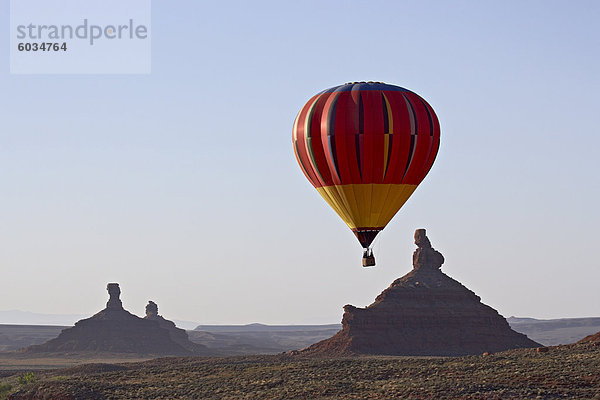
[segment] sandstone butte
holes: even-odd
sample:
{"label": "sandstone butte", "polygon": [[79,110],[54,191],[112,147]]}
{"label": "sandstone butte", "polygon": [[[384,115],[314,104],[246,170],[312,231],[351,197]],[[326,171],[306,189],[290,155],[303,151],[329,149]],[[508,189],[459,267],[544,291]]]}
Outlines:
{"label": "sandstone butte", "polygon": [[63,330],[58,337],[39,345],[29,346],[23,350],[27,353],[131,353],[141,355],[186,355],[201,354],[205,352],[206,347],[189,341],[185,330],[177,328],[173,322],[169,321],[158,315],[158,306],[151,300],[146,308],[146,318],[141,318],[125,310],[120,299],[120,289],[118,283],[108,283],[107,288],[110,297],[105,308],[89,318],[78,321],[75,326]]}
{"label": "sandstone butte", "polygon": [[351,305],[345,305],[341,330],[332,337],[300,351],[302,355],[399,355],[422,356],[453,356],[477,354],[520,348],[533,348],[541,345],[512,330],[506,320],[494,309],[482,303],[477,295],[457,281],[440,271],[445,258],[432,247],[424,228],[415,231],[415,243],[418,247],[413,256],[413,270],[395,281],[376,298],[374,303],[364,308],[358,308]]}

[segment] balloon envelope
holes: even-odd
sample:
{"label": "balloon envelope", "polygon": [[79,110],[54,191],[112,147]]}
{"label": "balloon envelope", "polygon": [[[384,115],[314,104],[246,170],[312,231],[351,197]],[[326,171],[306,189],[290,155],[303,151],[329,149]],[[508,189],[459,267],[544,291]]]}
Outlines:
{"label": "balloon envelope", "polygon": [[430,170],[439,148],[440,134],[439,122],[431,106],[417,94],[401,87],[377,82],[354,82],[328,89],[312,97],[299,112],[294,123],[293,134],[294,152],[304,174],[319,193],[353,231],[364,248],[368,248],[376,236],[389,222],[411,195]]}

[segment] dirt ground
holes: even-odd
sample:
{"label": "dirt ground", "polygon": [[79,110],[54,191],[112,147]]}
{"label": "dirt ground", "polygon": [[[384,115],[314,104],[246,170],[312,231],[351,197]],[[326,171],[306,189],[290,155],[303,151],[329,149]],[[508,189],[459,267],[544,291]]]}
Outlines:
{"label": "dirt ground", "polygon": [[[593,344],[573,345],[550,347],[547,352],[539,352],[534,349],[514,350],[495,354],[461,357],[435,358],[391,357],[310,358],[285,354],[272,356],[163,358],[140,362],[125,363],[120,360],[94,360],[95,364],[80,364],[65,369],[43,370],[34,367],[52,365],[33,359],[28,371],[23,359],[18,371],[6,371],[0,379],[0,387],[11,387],[4,395],[11,399],[239,399],[507,399],[600,399],[600,346]],[[54,360],[54,365],[59,366],[59,360]]]}

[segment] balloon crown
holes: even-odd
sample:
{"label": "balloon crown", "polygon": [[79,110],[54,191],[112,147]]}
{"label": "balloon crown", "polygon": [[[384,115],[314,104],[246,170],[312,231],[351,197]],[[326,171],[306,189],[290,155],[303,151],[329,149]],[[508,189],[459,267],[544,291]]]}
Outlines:
{"label": "balloon crown", "polygon": [[362,84],[366,83],[373,84],[385,84],[384,82],[378,81],[357,81],[355,82],[349,82],[345,83],[346,85],[353,84]]}

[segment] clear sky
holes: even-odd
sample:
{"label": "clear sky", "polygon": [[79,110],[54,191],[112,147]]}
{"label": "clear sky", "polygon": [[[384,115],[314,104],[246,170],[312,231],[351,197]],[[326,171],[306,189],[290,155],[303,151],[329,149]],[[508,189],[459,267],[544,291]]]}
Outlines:
{"label": "clear sky", "polygon": [[[0,5],[0,51],[5,61],[0,76],[0,310],[16,309],[45,313],[91,314],[105,307],[107,282],[120,282],[124,307],[139,315],[150,298],[166,318],[225,324],[258,322],[274,324],[339,323],[344,305],[366,306],[396,278],[410,271],[414,229],[425,227],[434,247],[447,258],[442,270],[465,285],[502,314],[543,318],[600,316],[600,259],[599,252],[600,200],[600,1],[296,1],[154,1],[152,5],[152,73],[148,75],[9,75],[8,1]],[[428,177],[374,243],[378,265],[372,269],[361,268],[361,248],[351,232],[305,179],[294,157],[291,144],[292,125],[297,112],[311,96],[328,87],[359,80],[382,81],[411,89],[426,99],[438,113],[442,134],[439,155]]]}

